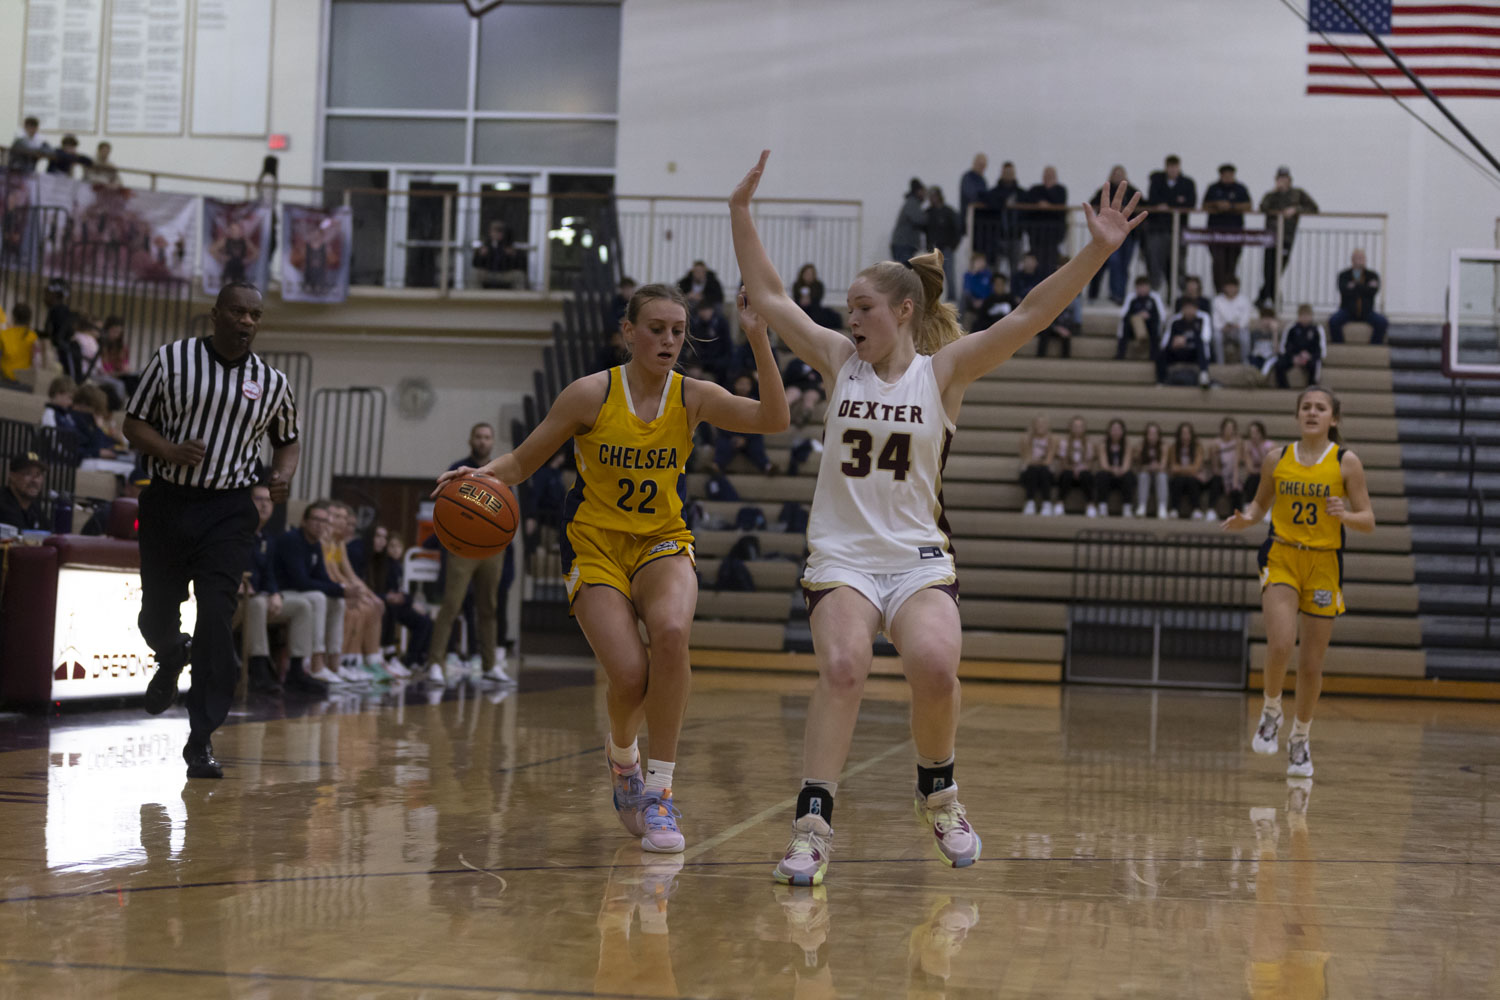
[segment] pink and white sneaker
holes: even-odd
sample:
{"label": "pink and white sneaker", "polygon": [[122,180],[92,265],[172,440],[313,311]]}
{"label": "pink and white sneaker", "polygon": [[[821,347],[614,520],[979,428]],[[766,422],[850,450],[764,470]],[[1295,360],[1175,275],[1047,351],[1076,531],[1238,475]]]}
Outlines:
{"label": "pink and white sneaker", "polygon": [[965,867],[973,864],[980,857],[981,839],[968,823],[964,806],[957,801],[957,787],[955,783],[926,797],[918,791],[915,801],[915,812],[918,820],[931,829],[939,857],[951,867]]}
{"label": "pink and white sneaker", "polygon": [[803,886],[818,886],[822,884],[831,855],[833,832],[829,825],[821,816],[809,813],[797,818],[792,825],[793,835],[784,855],[772,873],[776,880],[784,885]]}
{"label": "pink and white sneaker", "polygon": [[622,767],[609,758],[606,750],[606,757],[611,773],[612,799],[615,810],[623,826],[632,836],[639,837],[644,834],[645,828],[640,811],[641,798],[644,792],[644,781],[642,769],[639,761],[627,767]]}
{"label": "pink and white sneaker", "polygon": [[671,789],[665,789],[660,792],[645,790],[640,800],[639,815],[644,831],[641,840],[642,850],[658,853],[677,853],[684,850],[685,841],[678,825],[680,813],[673,803]]}

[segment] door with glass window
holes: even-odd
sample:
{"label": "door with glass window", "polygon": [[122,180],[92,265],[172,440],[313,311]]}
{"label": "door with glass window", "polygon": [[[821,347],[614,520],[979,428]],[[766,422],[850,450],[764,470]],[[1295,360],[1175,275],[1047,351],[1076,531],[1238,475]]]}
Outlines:
{"label": "door with glass window", "polygon": [[470,210],[467,175],[397,171],[390,202],[388,285],[411,288],[465,288],[464,233],[470,229],[466,218]]}

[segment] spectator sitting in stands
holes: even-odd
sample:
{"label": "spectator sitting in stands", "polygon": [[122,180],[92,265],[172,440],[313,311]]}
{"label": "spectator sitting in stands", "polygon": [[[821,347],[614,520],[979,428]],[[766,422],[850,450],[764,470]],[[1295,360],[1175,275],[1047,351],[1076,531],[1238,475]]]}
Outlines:
{"label": "spectator sitting in stands", "polygon": [[28,303],[18,302],[12,309],[10,324],[0,331],[0,375],[7,381],[16,381],[19,372],[33,370],[41,366],[43,349],[37,334],[31,327],[32,311]]}
{"label": "spectator sitting in stands", "polygon": [[1174,306],[1174,313],[1180,313],[1185,302],[1190,301],[1196,302],[1200,313],[1205,316],[1212,316],[1212,304],[1210,299],[1203,294],[1201,279],[1194,275],[1189,275],[1184,279],[1183,292],[1177,299]]}
{"label": "spectator sitting in stands", "polygon": [[337,665],[343,646],[345,597],[343,587],[331,580],[324,564],[322,542],[331,525],[328,501],[320,500],[308,506],[304,513],[301,527],[289,529],[276,540],[272,553],[274,570],[279,585],[284,593],[298,593],[307,597],[313,609],[312,678],[327,685],[337,685],[345,682],[330,668]]}
{"label": "spectator sitting in stands", "polygon": [[[1083,296],[1081,292],[1048,327],[1039,332],[1037,336],[1037,357],[1045,357],[1049,345],[1054,336],[1059,340],[1061,357],[1066,358],[1071,356],[1072,339],[1080,335],[1082,326]],[[1068,259],[1065,255],[1061,262],[1066,263]]]}
{"label": "spectator sitting in stands", "polygon": [[695,305],[691,319],[689,334],[698,362],[713,379],[721,384],[726,384],[731,368],[734,344],[727,320],[713,304],[705,299],[700,299]]}
{"label": "spectator sitting in stands", "polygon": [[1023,300],[1029,292],[1047,276],[1040,269],[1039,257],[1034,253],[1029,251],[1022,256],[1019,268],[1010,280],[1010,291],[1015,297],[1017,301]]}
{"label": "spectator sitting in stands", "polygon": [[384,613],[384,601],[363,582],[357,568],[358,546],[353,559],[350,553],[350,543],[357,538],[357,525],[353,508],[341,501],[332,501],[329,506],[330,529],[323,541],[324,564],[329,577],[344,587],[345,611],[343,644],[344,656],[337,673],[346,680],[356,682],[367,680],[385,681],[390,679],[383,662],[380,634]]}
{"label": "spectator sitting in stands", "polygon": [[716,273],[709,269],[703,260],[696,260],[686,275],[678,282],[678,286],[691,305],[695,306],[701,301],[706,301],[717,309],[721,309],[725,299],[723,288]]}
{"label": "spectator sitting in stands", "polygon": [[91,184],[113,187],[119,186],[119,173],[110,158],[112,151],[112,144],[106,141],[100,141],[96,148],[96,154],[92,164],[86,167],[83,174],[84,181]]}
{"label": "spectator sitting in stands", "polygon": [[1110,492],[1118,491],[1121,496],[1121,516],[1131,517],[1137,483],[1131,478],[1132,455],[1125,423],[1118,417],[1109,422],[1105,438],[1095,444],[1095,462],[1096,466],[1094,500],[1097,514],[1108,515]]}
{"label": "spectator sitting in stands", "polygon": [[93,166],[93,159],[78,152],[79,141],[72,133],[63,135],[58,149],[52,151],[49,157],[47,173],[71,176],[75,166],[80,165],[86,168]]}
{"label": "spectator sitting in stands", "polygon": [[80,458],[114,458],[120,452],[129,450],[128,445],[114,427],[108,397],[102,388],[90,383],[77,387],[73,397],[72,416],[74,425],[80,434]]}
{"label": "spectator sitting in stands", "polygon": [[1222,289],[1214,296],[1210,314],[1212,321],[1214,356],[1219,363],[1229,363],[1224,342],[1232,338],[1238,346],[1238,364],[1251,364],[1250,328],[1252,313],[1251,305],[1247,297],[1241,294],[1238,279],[1231,276],[1225,282]]}
{"label": "spectator sitting in stands", "polygon": [[[392,654],[386,668],[394,666],[409,676],[426,663],[433,623],[430,617],[414,608],[406,591],[403,558],[405,551],[404,539],[398,534],[388,531],[386,543],[386,558],[382,567],[383,575],[375,583],[385,602],[382,636],[383,647]],[[398,658],[394,655],[397,626],[406,628],[408,633],[405,651]]]}
{"label": "spectator sitting in stands", "polygon": [[1230,513],[1239,510],[1244,502],[1243,481],[1244,450],[1236,419],[1227,415],[1221,423],[1220,436],[1205,446],[1206,467],[1208,474],[1206,519],[1211,522],[1219,520],[1218,507],[1221,498],[1228,496]]}
{"label": "spectator sitting in stands", "polygon": [[45,484],[45,466],[36,452],[24,452],[11,457],[8,478],[4,487],[0,489],[0,523],[11,525],[19,530],[43,530],[42,513],[38,502]]}
{"label": "spectator sitting in stands", "polygon": [[1257,493],[1261,478],[1261,469],[1266,456],[1275,448],[1275,443],[1267,437],[1264,424],[1258,420],[1250,422],[1242,451],[1244,470],[1242,491],[1244,497],[1253,498]]}
{"label": "spectator sitting in stands", "polygon": [[825,398],[822,375],[809,364],[793,356],[783,371],[783,381],[788,405],[790,409],[792,425],[800,427],[807,423],[815,409]]}
{"label": "spectator sitting in stands", "polygon": [[591,372],[597,372],[625,364],[629,361],[630,355],[624,341],[623,331],[617,328],[609,333],[605,345],[598,349]]}
{"label": "spectator sitting in stands", "polygon": [[1258,307],[1258,318],[1252,321],[1250,332],[1250,356],[1249,363],[1263,370],[1266,363],[1276,358],[1281,326],[1274,309],[1268,306]]}
{"label": "spectator sitting in stands", "polygon": [[102,338],[99,344],[98,360],[89,378],[105,390],[109,397],[111,410],[117,410],[123,408],[138,379],[129,373],[129,352],[121,317],[111,315],[104,321]]}
{"label": "spectator sitting in stands", "polygon": [[963,325],[967,329],[974,329],[974,313],[980,303],[990,294],[992,286],[992,273],[988,258],[982,253],[971,253],[969,268],[963,277],[960,313]]}
{"label": "spectator sitting in stands", "polygon": [[305,676],[303,662],[311,656],[314,623],[313,605],[305,595],[281,592],[274,571],[274,543],[264,530],[274,511],[268,485],[256,484],[250,494],[260,520],[255,535],[250,568],[242,580],[241,591],[244,643],[248,661],[248,683],[251,690],[275,695],[283,690],[279,675],[272,662],[268,625],[285,623],[288,627],[288,652],[292,662],[287,679],[287,684],[318,694],[326,693],[326,686]]}
{"label": "spectator sitting in stands", "polygon": [[1351,255],[1351,267],[1340,272],[1337,281],[1341,304],[1329,319],[1329,333],[1333,343],[1344,343],[1344,325],[1350,321],[1367,323],[1372,327],[1371,344],[1380,344],[1384,342],[1389,323],[1386,317],[1375,310],[1375,301],[1380,289],[1380,279],[1378,273],[1367,268],[1365,251],[1356,248]]}
{"label": "spectator sitting in stands", "polygon": [[903,264],[922,251],[922,238],[926,223],[926,213],[923,206],[927,190],[919,178],[912,177],[890,237],[891,259]]}
{"label": "spectator sitting in stands", "polygon": [[1136,508],[1136,517],[1146,517],[1154,489],[1158,519],[1165,519],[1167,515],[1167,500],[1169,489],[1165,451],[1160,426],[1154,422],[1149,422],[1144,429],[1142,437],[1133,454],[1133,464],[1137,471]]}
{"label": "spectator sitting in stands", "polygon": [[807,263],[802,266],[791,291],[791,297],[815,323],[828,329],[842,330],[843,325],[837,312],[823,305],[825,291],[823,283],[819,280],[815,264]]}
{"label": "spectator sitting in stands", "polygon": [[54,427],[81,435],[72,415],[74,396],[79,386],[68,375],[60,375],[53,378],[48,386],[48,400],[40,422],[42,427]]}
{"label": "spectator sitting in stands", "polygon": [[1165,306],[1159,294],[1151,288],[1149,276],[1141,275],[1135,281],[1135,295],[1122,306],[1118,327],[1115,359],[1125,359],[1130,342],[1138,338],[1145,341],[1152,357],[1156,356],[1166,316]]}
{"label": "spectator sitting in stands", "polygon": [[564,474],[567,465],[569,454],[566,447],[556,453],[521,486],[520,502],[523,510],[523,529],[528,551],[534,549],[539,525],[544,524],[554,527],[560,525],[567,492]]}
{"label": "spectator sitting in stands", "polygon": [[1168,489],[1168,507],[1180,517],[1184,517],[1182,503],[1186,500],[1193,519],[1200,519],[1204,516],[1200,506],[1204,483],[1201,477],[1204,470],[1204,453],[1191,423],[1184,422],[1179,425],[1172,445],[1168,448],[1167,463]]}
{"label": "spectator sitting in stands", "polygon": [[480,272],[481,287],[488,289],[527,289],[527,253],[515,245],[514,238],[504,220],[490,220],[486,238],[475,250],[472,259],[472,266]]}
{"label": "spectator sitting in stands", "polygon": [[1028,429],[1020,438],[1020,455],[1023,465],[1019,480],[1027,497],[1022,513],[1028,515],[1039,513],[1047,517],[1054,513],[1051,497],[1055,478],[1052,467],[1056,456],[1056,442],[1050,433],[1048,418],[1039,414],[1032,421]]}
{"label": "spectator sitting in stands", "polygon": [[[716,476],[724,474],[729,465],[738,454],[743,453],[758,470],[767,475],[775,475],[780,471],[767,455],[763,435],[734,433],[717,428],[714,456],[711,472]],[[733,380],[732,391],[734,395],[747,398],[758,399],[758,393],[755,378],[747,373],[741,373]]]}
{"label": "spectator sitting in stands", "polygon": [[928,248],[942,252],[944,276],[944,300],[954,301],[958,284],[956,273],[956,249],[962,237],[962,225],[956,211],[945,202],[942,189],[935,185],[927,189],[928,205],[926,212],[924,228]]}
{"label": "spectator sitting in stands", "polygon": [[1056,456],[1059,467],[1057,478],[1057,501],[1053,514],[1062,514],[1069,494],[1075,487],[1083,493],[1086,501],[1086,516],[1095,518],[1098,512],[1094,500],[1095,475],[1094,468],[1095,451],[1087,437],[1086,423],[1083,417],[1075,416],[1070,422],[1068,434],[1059,441]]}
{"label": "spectator sitting in stands", "polygon": [[1277,356],[1265,363],[1262,373],[1273,374],[1278,388],[1288,388],[1287,372],[1293,367],[1301,367],[1305,372],[1309,386],[1320,381],[1322,362],[1327,353],[1327,337],[1322,326],[1315,323],[1312,306],[1304,303],[1298,307],[1297,322],[1287,328],[1283,336]]}
{"label": "spectator sitting in stands", "polygon": [[1198,385],[1207,388],[1210,383],[1208,368],[1211,325],[1205,317],[1199,314],[1196,302],[1190,299],[1183,303],[1182,312],[1170,322],[1163,334],[1156,357],[1157,384],[1167,385],[1170,366],[1181,363],[1193,363],[1198,366]]}
{"label": "spectator sitting in stands", "polygon": [[1010,293],[1008,276],[996,270],[991,277],[991,291],[977,307],[975,321],[977,326],[982,327],[991,326],[1010,313],[1018,305],[1018,300]]}
{"label": "spectator sitting in stands", "polygon": [[74,333],[73,338],[80,369],[85,379],[90,376],[98,362],[100,343],[98,327],[94,319],[81,313],[75,313],[73,317],[74,321]]}
{"label": "spectator sitting in stands", "polygon": [[618,284],[610,306],[610,329],[617,330],[621,328],[621,323],[627,314],[628,304],[637,289],[637,284],[634,279],[627,276],[621,278]]}
{"label": "spectator sitting in stands", "polygon": [[70,283],[65,279],[55,278],[49,281],[44,292],[44,304],[46,309],[42,337],[53,346],[63,373],[77,380],[82,378],[85,372],[74,336],[75,317],[67,302],[70,292]]}

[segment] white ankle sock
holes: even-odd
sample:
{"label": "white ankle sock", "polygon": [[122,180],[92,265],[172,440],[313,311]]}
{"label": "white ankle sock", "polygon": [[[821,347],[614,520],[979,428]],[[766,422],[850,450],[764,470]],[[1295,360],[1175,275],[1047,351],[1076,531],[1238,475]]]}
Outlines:
{"label": "white ankle sock", "polygon": [[1278,695],[1274,699],[1268,696],[1264,697],[1263,710],[1269,712],[1274,715],[1282,715],[1282,696]]}
{"label": "white ankle sock", "polygon": [[1291,734],[1291,738],[1301,738],[1305,739],[1309,737],[1310,733],[1311,720],[1305,722],[1299,719],[1294,719]]}
{"label": "white ankle sock", "polygon": [[645,790],[649,792],[661,792],[671,788],[675,762],[652,759],[648,759],[646,766]]}
{"label": "white ankle sock", "polygon": [[639,755],[638,740],[632,740],[629,746],[623,748],[618,746],[612,741],[612,735],[606,739],[609,759],[615,764],[623,768],[628,768],[639,763]]}

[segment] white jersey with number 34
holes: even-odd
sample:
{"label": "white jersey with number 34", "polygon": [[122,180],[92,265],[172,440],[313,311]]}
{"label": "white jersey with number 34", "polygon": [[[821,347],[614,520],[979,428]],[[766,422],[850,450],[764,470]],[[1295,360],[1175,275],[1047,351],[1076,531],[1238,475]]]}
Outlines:
{"label": "white jersey with number 34", "polygon": [[945,412],[931,357],[918,354],[899,380],[887,384],[855,353],[843,364],[830,391],[825,420],[824,446],[809,523],[809,569],[843,565],[870,573],[899,573],[942,560],[952,566],[951,546],[941,498],[941,475],[955,426]]}

